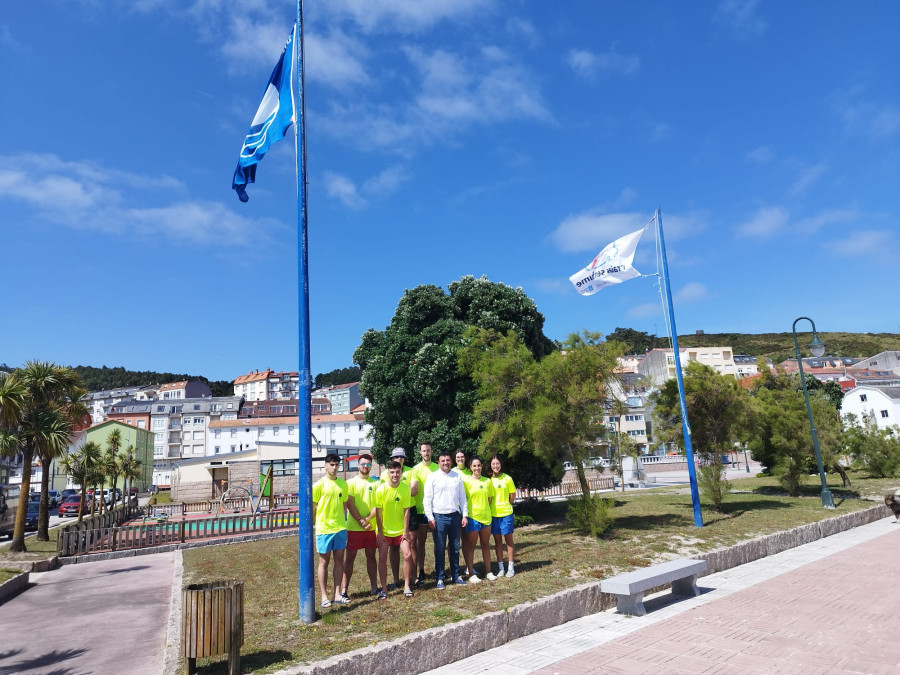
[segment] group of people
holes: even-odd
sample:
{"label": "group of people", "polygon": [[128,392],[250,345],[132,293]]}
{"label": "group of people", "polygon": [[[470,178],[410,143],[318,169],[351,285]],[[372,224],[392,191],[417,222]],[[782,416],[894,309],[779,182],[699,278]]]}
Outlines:
{"label": "group of people", "polygon": [[[474,567],[475,550],[480,544],[485,578],[492,581],[514,575],[513,503],[516,489],[512,478],[503,472],[501,459],[496,454],[489,459],[489,471],[484,475],[484,462],[478,455],[468,458],[463,451],[440,451],[436,462],[432,461],[433,450],[430,442],[419,445],[420,461],[412,467],[405,466],[407,454],[403,448],[394,448],[385,474],[378,478],[371,477],[373,456],[361,453],[358,460],[359,474],[347,482],[337,476],[340,459],[335,453],[325,457],[325,476],[314,483],[312,493],[317,550],[319,557],[317,576],[323,607],[349,603],[349,586],[358,552],[364,550],[371,594],[385,600],[389,591],[403,587],[404,596],[409,597],[426,582],[425,556],[427,535],[432,534],[434,550],[436,589],[444,589],[447,584],[462,585],[482,582]],[[497,573],[492,572],[491,541],[493,534],[497,561]],[[328,592],[328,567],[332,565],[333,595]],[[445,561],[448,556],[450,577],[446,578]],[[389,561],[393,582],[387,583]],[[400,575],[400,558],[404,561],[402,583]],[[463,555],[463,569],[460,565],[460,551]]]}

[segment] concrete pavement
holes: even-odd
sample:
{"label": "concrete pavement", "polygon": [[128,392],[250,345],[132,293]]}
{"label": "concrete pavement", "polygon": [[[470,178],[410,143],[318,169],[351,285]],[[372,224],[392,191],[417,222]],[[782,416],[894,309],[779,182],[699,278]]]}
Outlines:
{"label": "concrete pavement", "polygon": [[70,565],[48,572],[30,574],[31,587],[0,605],[0,675],[74,675],[124,673],[131,675],[157,675],[163,672],[163,657],[170,606],[176,553],[160,554]]}
{"label": "concrete pavement", "polygon": [[900,592],[893,586],[892,571],[900,536],[900,527],[889,517],[879,521],[700,579],[701,596],[674,600],[667,591],[644,600],[649,613],[643,617],[626,617],[611,610],[589,616],[514,641],[431,672],[442,675],[458,675],[482,672],[505,675],[532,673],[571,675],[587,673],[888,673],[900,666],[900,642],[896,639],[895,618],[900,615]]}

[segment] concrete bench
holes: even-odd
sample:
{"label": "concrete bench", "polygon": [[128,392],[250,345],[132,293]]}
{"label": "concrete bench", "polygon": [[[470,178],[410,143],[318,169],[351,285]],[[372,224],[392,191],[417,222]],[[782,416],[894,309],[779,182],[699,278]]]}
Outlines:
{"label": "concrete bench", "polygon": [[679,559],[630,572],[606,579],[601,581],[601,591],[617,595],[617,610],[623,614],[642,616],[646,614],[643,602],[643,595],[647,590],[670,583],[672,584],[672,594],[682,596],[695,596],[699,594],[696,584],[697,576],[708,568],[705,560]]}

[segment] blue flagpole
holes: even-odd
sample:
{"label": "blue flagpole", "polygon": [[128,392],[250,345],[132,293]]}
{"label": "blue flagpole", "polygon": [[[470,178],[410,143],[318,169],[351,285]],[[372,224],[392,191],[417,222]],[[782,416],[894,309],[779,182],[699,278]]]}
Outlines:
{"label": "blue flagpole", "polygon": [[684,440],[689,474],[695,527],[703,527],[698,486],[684,391],[682,371],[670,284],[660,208],[658,207],[656,213],[657,226],[661,252],[663,268],[664,291],[665,295],[673,346],[676,375],[681,413]]}
{"label": "blue flagpole", "polygon": [[294,42],[296,70],[291,76],[296,85],[291,87],[294,94],[294,108],[295,148],[297,168],[298,260],[299,383],[298,396],[298,486],[299,620],[304,623],[313,623],[316,619],[314,587],[315,583],[314,572],[312,505],[311,379],[310,368],[308,254],[307,220],[308,186],[306,163],[305,93],[303,39],[303,23],[302,0],[297,1],[296,38]]}

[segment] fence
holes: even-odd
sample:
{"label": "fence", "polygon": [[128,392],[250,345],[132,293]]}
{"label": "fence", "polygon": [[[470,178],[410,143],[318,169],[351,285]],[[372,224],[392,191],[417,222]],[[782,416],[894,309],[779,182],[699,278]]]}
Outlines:
{"label": "fence", "polygon": [[[558,485],[542,491],[531,489],[521,489],[517,490],[517,497],[536,499],[552,497],[563,497],[575,494],[581,494],[582,490],[579,482],[564,482]],[[614,480],[612,476],[602,476],[594,478],[588,479],[588,485],[592,491],[610,489],[614,489]]]}
{"label": "fence", "polygon": [[[181,516],[192,513],[219,513],[221,500],[206,500],[202,501],[177,503],[156,504],[146,507],[147,516]],[[222,511],[227,510],[244,510],[252,508],[251,500],[247,497],[228,499],[222,507]],[[293,506],[298,506],[298,494],[281,494],[274,496],[274,503],[276,507]],[[262,503],[264,507],[268,506],[269,497],[262,497]]]}
{"label": "fence", "polygon": [[298,513],[290,511],[273,511],[254,516],[247,514],[242,515],[213,517],[175,521],[155,520],[133,525],[64,531],[59,532],[58,550],[61,557],[90,553],[105,552],[170,544],[184,543],[190,541],[230,535],[272,531],[298,527]]}
{"label": "fence", "polygon": [[118,505],[114,508],[92,516],[85,516],[81,522],[76,522],[62,526],[58,530],[57,550],[60,555],[64,555],[61,542],[65,536],[75,533],[94,531],[119,525],[141,514],[140,508],[132,504]]}

